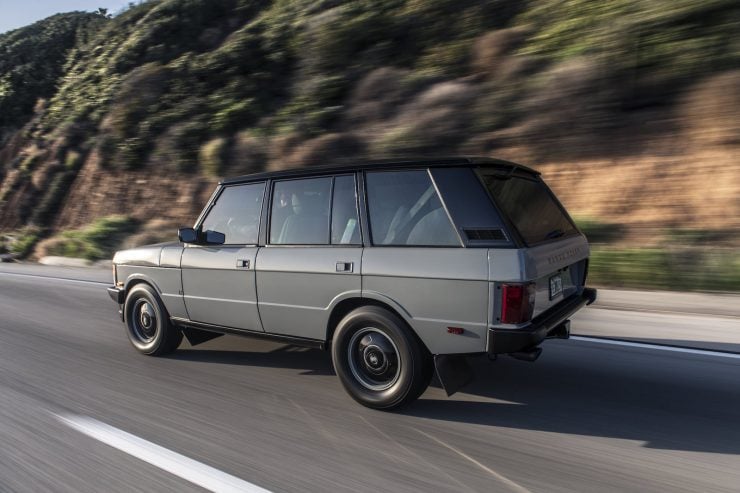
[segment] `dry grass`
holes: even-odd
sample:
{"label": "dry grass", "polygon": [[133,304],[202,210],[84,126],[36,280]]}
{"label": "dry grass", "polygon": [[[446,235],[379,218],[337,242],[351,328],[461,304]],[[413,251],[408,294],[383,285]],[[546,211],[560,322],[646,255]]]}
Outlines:
{"label": "dry grass", "polygon": [[705,149],[683,156],[648,156],[619,158],[568,163],[556,162],[537,166],[568,210],[575,215],[597,218],[601,221],[623,225],[628,231],[621,242],[636,245],[653,245],[658,234],[666,228],[684,228],[740,231],[740,165],[738,148]]}

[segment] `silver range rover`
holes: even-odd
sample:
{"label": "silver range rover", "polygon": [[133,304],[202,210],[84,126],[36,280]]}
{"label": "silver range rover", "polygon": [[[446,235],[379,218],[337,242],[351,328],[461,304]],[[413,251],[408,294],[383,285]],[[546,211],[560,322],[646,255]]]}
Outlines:
{"label": "silver range rover", "polygon": [[192,346],[227,333],[273,339],[287,343],[330,350],[335,370],[347,392],[362,405],[389,410],[411,402],[423,393],[435,373],[449,396],[472,379],[466,356],[506,354],[532,362],[541,354],[540,343],[549,338],[569,338],[569,316],[596,299],[596,290],[585,287],[589,252],[588,242],[536,171],[511,162],[479,158],[420,160],[304,168],[228,179],[221,182],[192,228],[179,229],[179,241],[119,251],[114,258],[114,285],[107,290],[118,305],[131,343],[141,354],[161,355],[174,351],[185,337]]}

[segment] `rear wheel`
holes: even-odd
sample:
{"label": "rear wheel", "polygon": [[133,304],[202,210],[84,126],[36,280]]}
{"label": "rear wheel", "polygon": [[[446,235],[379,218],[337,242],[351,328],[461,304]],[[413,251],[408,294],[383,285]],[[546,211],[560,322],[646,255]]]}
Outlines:
{"label": "rear wheel", "polygon": [[347,315],[337,326],[332,343],[332,357],[335,370],[347,392],[357,401],[365,406],[377,409],[390,409],[402,406],[416,399],[424,392],[430,382],[433,367],[431,357],[416,337],[399,317],[389,311],[379,307],[368,306],[356,309]]}
{"label": "rear wheel", "polygon": [[182,331],[172,325],[165,307],[156,292],[151,286],[144,284],[138,284],[129,291],[124,306],[125,321],[129,340],[136,349],[143,354],[157,356],[171,353],[180,345],[183,336]]}

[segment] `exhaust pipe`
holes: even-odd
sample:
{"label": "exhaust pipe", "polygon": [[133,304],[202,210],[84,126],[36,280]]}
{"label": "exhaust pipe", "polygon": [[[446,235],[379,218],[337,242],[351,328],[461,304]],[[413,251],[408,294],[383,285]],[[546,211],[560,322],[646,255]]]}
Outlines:
{"label": "exhaust pipe", "polygon": [[554,338],[559,339],[569,339],[570,335],[570,320],[567,320],[562,323],[550,331],[547,336],[548,339]]}
{"label": "exhaust pipe", "polygon": [[525,350],[512,353],[508,355],[515,359],[530,362],[534,362],[538,359],[542,352],[542,347],[533,347]]}

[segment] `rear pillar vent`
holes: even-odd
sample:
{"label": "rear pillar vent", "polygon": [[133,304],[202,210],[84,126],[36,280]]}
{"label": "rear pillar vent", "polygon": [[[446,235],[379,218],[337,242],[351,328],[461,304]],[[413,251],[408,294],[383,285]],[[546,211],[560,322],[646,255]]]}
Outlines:
{"label": "rear pillar vent", "polygon": [[476,241],[506,241],[507,239],[502,229],[479,229],[465,228],[464,232],[469,240]]}

